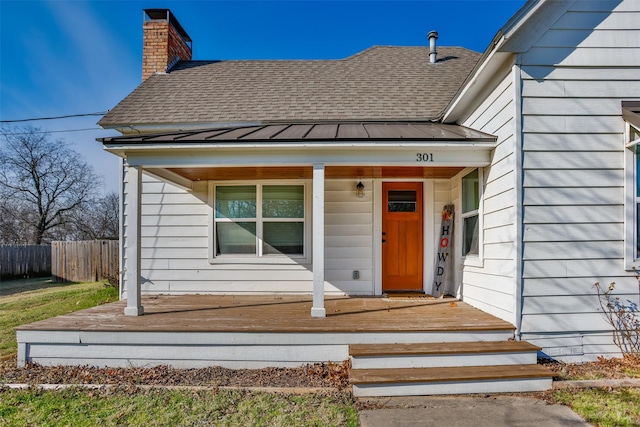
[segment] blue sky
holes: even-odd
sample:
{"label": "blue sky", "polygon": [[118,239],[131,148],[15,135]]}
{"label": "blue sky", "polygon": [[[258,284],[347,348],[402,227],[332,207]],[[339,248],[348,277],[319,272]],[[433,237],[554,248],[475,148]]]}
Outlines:
{"label": "blue sky", "polygon": [[[426,36],[430,30],[439,31],[439,46],[460,46],[483,52],[497,32],[523,4],[525,0],[409,1],[154,1],[0,1],[0,121],[102,112],[114,106],[141,82],[141,69],[143,8],[170,8],[192,39],[194,59],[337,59],[352,55],[373,45],[429,45]],[[105,186],[96,191],[118,191],[118,159],[104,151],[95,138],[118,133],[99,129],[96,123],[99,117],[90,117],[40,121],[25,123],[53,132],[52,137],[65,140],[84,156],[105,179]]]}

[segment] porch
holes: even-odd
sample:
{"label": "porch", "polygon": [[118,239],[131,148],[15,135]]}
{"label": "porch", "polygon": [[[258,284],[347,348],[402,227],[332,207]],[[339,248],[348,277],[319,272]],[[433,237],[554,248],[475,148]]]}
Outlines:
{"label": "porch", "polygon": [[[489,165],[496,137],[460,126],[425,122],[290,123],[247,125],[156,134],[130,135],[101,139],[107,150],[123,158],[123,202],[122,297],[127,299],[126,315],[138,316],[146,312],[140,298],[146,293],[255,293],[313,294],[310,316],[323,318],[328,313],[323,301],[328,294],[380,295],[387,290],[418,290],[430,293],[434,284],[438,226],[442,208],[459,197],[452,194],[452,179],[459,180],[475,168]],[[208,226],[201,233],[192,233],[193,226]],[[438,296],[447,287],[438,281]],[[230,270],[242,265],[242,273]],[[391,196],[391,209],[384,203]],[[183,190],[184,197],[173,196]],[[457,295],[455,288],[448,294]]]}
{"label": "porch", "polygon": [[[550,386],[550,374],[536,367],[536,347],[513,341],[514,326],[455,299],[440,299],[332,298],[326,300],[327,318],[309,317],[312,301],[310,297],[294,296],[259,296],[203,295],[175,296],[159,295],[143,298],[146,313],[142,316],[128,316],[123,313],[126,300],[22,326],[17,331],[19,364],[36,363],[45,365],[146,366],[165,364],[180,368],[190,368],[216,365],[232,368],[286,367],[326,361],[341,361],[352,358],[354,393],[361,395],[436,394],[451,392],[446,378],[452,378],[458,389],[466,392],[539,390]],[[411,392],[405,391],[403,382],[411,383]],[[476,390],[469,383],[480,383]]]}

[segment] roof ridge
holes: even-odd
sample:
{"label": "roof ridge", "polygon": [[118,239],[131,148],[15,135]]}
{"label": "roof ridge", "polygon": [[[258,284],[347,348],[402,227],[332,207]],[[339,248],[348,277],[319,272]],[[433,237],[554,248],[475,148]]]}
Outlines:
{"label": "roof ridge", "polygon": [[[215,59],[181,60],[174,64],[169,71],[174,68],[177,64],[184,63],[227,63],[231,62],[240,63],[247,63],[252,62],[263,63],[272,62],[276,63],[291,62],[336,62],[352,60],[365,55],[374,50],[382,48],[403,49],[414,48],[429,49],[429,46],[417,45],[374,45],[365,49],[343,58],[309,59],[299,58],[281,58],[283,59],[273,58],[221,59]],[[467,51],[476,52],[472,50],[461,46],[439,46],[438,49],[463,49]]]}

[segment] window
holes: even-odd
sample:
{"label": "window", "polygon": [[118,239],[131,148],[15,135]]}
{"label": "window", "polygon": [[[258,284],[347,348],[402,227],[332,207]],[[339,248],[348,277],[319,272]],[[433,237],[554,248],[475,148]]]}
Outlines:
{"label": "window", "polygon": [[263,184],[213,185],[212,194],[214,207],[213,212],[213,257],[230,258],[282,257],[297,258],[305,257],[306,238],[307,238],[305,207],[305,184],[272,184]]}
{"label": "window", "polygon": [[621,108],[622,117],[625,123],[624,136],[624,210],[624,265],[626,270],[635,270],[640,259],[640,101],[621,101]]}
{"label": "window", "polygon": [[640,259],[640,173],[637,172],[640,171],[640,133],[637,129],[630,127],[632,131],[630,132],[631,140],[635,142],[633,149],[635,156],[635,172],[636,176],[635,180],[635,189],[634,193],[636,217],[635,218],[635,259]]}
{"label": "window", "polygon": [[481,194],[480,178],[481,178],[479,169],[474,169],[473,171],[462,177],[461,211],[462,223],[462,255],[466,256],[470,255],[479,256],[479,209]]}
{"label": "window", "polygon": [[634,159],[634,163],[632,168],[634,177],[632,186],[633,190],[633,211],[635,212],[633,216],[633,228],[634,232],[633,241],[635,242],[634,249],[633,260],[640,259],[640,172],[640,130],[629,124],[627,124],[627,131],[626,146],[630,149],[633,154]]}

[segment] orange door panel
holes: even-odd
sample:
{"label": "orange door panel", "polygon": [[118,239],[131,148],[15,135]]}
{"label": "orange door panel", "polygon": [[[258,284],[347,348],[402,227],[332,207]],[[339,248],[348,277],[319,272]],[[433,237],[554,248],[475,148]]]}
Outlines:
{"label": "orange door panel", "polygon": [[383,272],[382,283],[383,291],[404,290],[423,290],[423,228],[422,183],[383,183],[383,215],[382,250]]}

